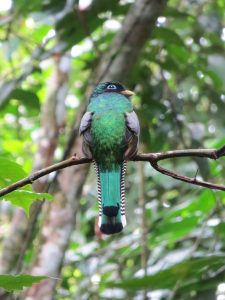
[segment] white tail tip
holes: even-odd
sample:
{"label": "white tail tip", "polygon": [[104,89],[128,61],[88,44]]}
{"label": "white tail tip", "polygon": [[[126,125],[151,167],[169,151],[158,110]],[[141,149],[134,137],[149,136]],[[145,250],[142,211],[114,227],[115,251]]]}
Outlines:
{"label": "white tail tip", "polygon": [[124,228],[126,225],[126,216],[124,215],[121,216],[121,221]]}

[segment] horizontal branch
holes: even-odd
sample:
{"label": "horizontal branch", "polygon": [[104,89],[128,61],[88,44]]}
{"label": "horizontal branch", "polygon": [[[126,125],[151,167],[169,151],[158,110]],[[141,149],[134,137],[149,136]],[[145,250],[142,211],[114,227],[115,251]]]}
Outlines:
{"label": "horizontal branch", "polygon": [[35,172],[32,174],[0,190],[0,197],[5,195],[11,192],[28,184],[31,184],[36,180],[46,175],[51,173],[74,165],[78,165],[92,162],[92,159],[86,158],[80,158],[75,155],[70,158],[61,162],[55,164],[48,167]]}
{"label": "horizontal branch", "polygon": [[163,174],[171,177],[178,180],[192,184],[212,189],[221,190],[225,191],[225,186],[216,184],[209,182],[197,179],[196,176],[192,178],[187,176],[182,175],[162,167],[158,163],[159,161],[172,158],[185,157],[202,157],[216,160],[217,159],[225,155],[225,145],[218,149],[195,149],[179,150],[164,152],[153,153],[141,154],[137,155],[133,160],[138,161],[148,161],[155,170]]}
{"label": "horizontal branch", "polygon": [[[225,192],[225,186],[195,179],[196,177],[192,178],[182,175],[176,173],[162,167],[158,165],[158,162],[162,160],[180,157],[203,157],[211,159],[217,159],[225,155],[225,146],[218,149],[197,149],[177,150],[165,152],[147,153],[139,154],[130,160],[135,161],[148,161],[154,169],[161,173],[179,180],[200,186],[206,187],[211,189],[224,190]],[[46,175],[59,170],[75,165],[90,163],[92,162],[92,158],[80,158],[75,155],[68,159],[43,169],[36,172],[0,190],[0,197],[1,197],[11,192],[28,184],[32,184],[36,180]]]}
{"label": "horizontal branch", "polygon": [[171,158],[184,157],[203,157],[211,159],[217,159],[223,156],[225,156],[225,144],[224,146],[218,149],[196,149],[178,150],[163,152],[141,154],[139,154],[132,160],[137,161],[158,161]]}
{"label": "horizontal branch", "polygon": [[212,189],[221,190],[225,191],[225,186],[216,184],[209,182],[197,179],[196,176],[192,178],[187,176],[181,175],[160,166],[159,166],[157,162],[150,162],[151,165],[154,169],[163,174],[171,177],[178,180],[192,184],[200,186],[205,187]]}

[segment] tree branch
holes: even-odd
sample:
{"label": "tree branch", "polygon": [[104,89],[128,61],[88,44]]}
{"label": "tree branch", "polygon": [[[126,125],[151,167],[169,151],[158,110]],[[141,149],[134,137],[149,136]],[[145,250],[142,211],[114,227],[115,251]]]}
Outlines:
{"label": "tree branch", "polygon": [[92,159],[86,158],[80,158],[75,155],[74,156],[59,163],[57,163],[46,168],[44,168],[16,182],[11,185],[0,190],[0,197],[5,195],[11,192],[28,184],[31,184],[36,180],[46,175],[56,171],[62,169],[66,168],[70,166],[88,163],[92,162]]}
{"label": "tree branch", "polygon": [[[225,155],[225,145],[218,149],[197,149],[177,150],[164,152],[148,153],[142,153],[137,155],[130,160],[135,161],[148,161],[154,169],[163,174],[188,183],[213,189],[225,191],[225,186],[216,184],[209,182],[198,180],[196,177],[192,178],[187,176],[181,175],[160,166],[158,162],[162,160],[180,157],[203,157],[215,160]],[[46,175],[59,170],[75,165],[90,163],[92,162],[92,158],[79,157],[75,155],[68,159],[62,161],[46,168],[44,168],[0,190],[0,197],[1,197],[11,192],[28,184],[32,184],[36,180]]]}
{"label": "tree branch", "polygon": [[200,186],[206,187],[212,189],[221,190],[225,191],[225,186],[216,184],[210,182],[199,180],[195,177],[191,178],[187,176],[181,175],[162,167],[158,163],[159,161],[171,158],[184,157],[203,157],[215,160],[225,155],[225,145],[218,149],[195,149],[179,150],[164,152],[141,154],[137,155],[133,160],[138,161],[149,161],[152,167],[159,172],[163,174],[174,178],[181,181]]}

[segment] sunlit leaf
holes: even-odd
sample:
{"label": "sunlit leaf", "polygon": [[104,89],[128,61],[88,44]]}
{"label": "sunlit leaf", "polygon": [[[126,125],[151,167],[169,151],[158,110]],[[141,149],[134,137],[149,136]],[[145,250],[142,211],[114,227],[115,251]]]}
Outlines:
{"label": "sunlit leaf", "polygon": [[[20,207],[24,209],[27,215],[29,214],[29,209],[31,204],[38,199],[41,200],[45,199],[48,200],[52,200],[52,196],[50,194],[44,193],[36,193],[32,191],[32,187],[29,185],[25,185],[22,189],[16,190],[6,195],[1,197],[0,200],[10,201],[12,204]],[[0,187],[2,188],[6,187],[15,182],[27,176],[22,167],[18,164],[14,162],[4,158],[0,158]]]}
{"label": "sunlit leaf", "polygon": [[10,292],[15,291],[23,290],[23,288],[32,286],[33,284],[38,283],[43,280],[49,278],[46,276],[33,276],[25,274],[22,274],[18,275],[0,275],[0,288],[4,289]]}
{"label": "sunlit leaf", "polygon": [[31,191],[20,189],[18,190],[16,190],[0,198],[0,200],[10,201],[12,204],[17,206],[23,208],[27,215],[29,215],[29,210],[32,203],[37,200],[52,200],[53,198],[53,196],[47,193],[36,193]]}
{"label": "sunlit leaf", "polygon": [[[27,176],[26,172],[23,169],[20,165],[13,161],[0,157],[0,188],[6,187],[7,186]],[[31,191],[32,190],[30,186],[27,186],[23,189],[29,190]]]}

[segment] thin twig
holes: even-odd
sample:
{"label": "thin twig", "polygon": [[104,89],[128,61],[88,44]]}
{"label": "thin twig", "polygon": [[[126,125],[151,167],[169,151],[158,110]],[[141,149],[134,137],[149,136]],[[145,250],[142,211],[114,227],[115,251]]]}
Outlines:
{"label": "thin twig", "polygon": [[[174,172],[164,168],[158,165],[159,161],[172,158],[183,157],[203,157],[215,160],[225,155],[225,145],[218,149],[197,149],[177,150],[165,152],[147,153],[139,154],[130,160],[135,161],[148,161],[154,169],[161,173],[179,180],[192,184],[205,187],[212,189],[223,190],[225,191],[225,186],[216,184],[209,182],[199,180],[195,178],[191,178],[183,175],[178,174]],[[93,162],[91,158],[80,158],[75,155],[70,158],[63,161],[38,171],[0,190],[0,197],[5,195],[11,192],[28,184],[32,184],[36,180],[46,175],[55,171],[63,169],[70,166],[84,164]]]}
{"label": "thin twig", "polygon": [[186,176],[178,174],[160,166],[159,166],[157,162],[150,162],[151,165],[154,169],[163,174],[174,178],[175,179],[192,184],[200,186],[205,187],[212,189],[223,190],[225,191],[225,186],[216,184],[209,182],[196,179],[196,177],[191,178],[191,177]]}

